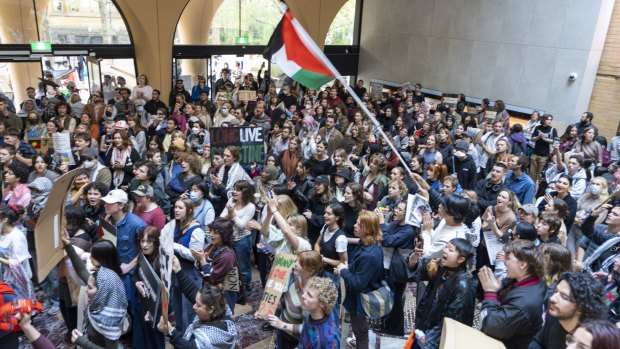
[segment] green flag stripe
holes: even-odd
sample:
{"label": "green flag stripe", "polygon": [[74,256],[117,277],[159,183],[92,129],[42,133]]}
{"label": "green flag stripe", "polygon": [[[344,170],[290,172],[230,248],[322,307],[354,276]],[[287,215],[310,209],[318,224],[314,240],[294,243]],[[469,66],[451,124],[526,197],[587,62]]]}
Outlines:
{"label": "green flag stripe", "polygon": [[312,89],[317,89],[335,78],[332,77],[315,73],[304,69],[300,69],[299,71],[294,74],[291,78],[308,87]]}

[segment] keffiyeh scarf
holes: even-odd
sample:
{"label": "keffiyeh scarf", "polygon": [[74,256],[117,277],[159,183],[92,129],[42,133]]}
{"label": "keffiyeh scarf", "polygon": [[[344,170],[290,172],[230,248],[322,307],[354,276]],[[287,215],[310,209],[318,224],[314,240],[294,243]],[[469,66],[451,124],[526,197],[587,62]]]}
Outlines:
{"label": "keffiyeh scarf", "polygon": [[113,271],[102,266],[96,273],[97,291],[94,297],[91,301],[87,309],[87,320],[85,324],[84,332],[85,334],[89,323],[99,333],[108,339],[113,340],[119,339],[123,331],[123,325],[127,316],[127,308],[128,304],[123,283],[118,275]]}

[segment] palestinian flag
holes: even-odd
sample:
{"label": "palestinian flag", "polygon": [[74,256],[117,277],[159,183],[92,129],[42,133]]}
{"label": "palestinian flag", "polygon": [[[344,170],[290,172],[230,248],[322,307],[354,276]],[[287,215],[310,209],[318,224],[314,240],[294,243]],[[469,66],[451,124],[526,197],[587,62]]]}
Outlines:
{"label": "palestinian flag", "polygon": [[333,67],[323,53],[301,25],[288,10],[287,10],[271,37],[267,47],[263,55],[267,59],[277,64],[283,71],[287,75],[299,83],[312,89],[318,89],[323,85],[336,78]]}

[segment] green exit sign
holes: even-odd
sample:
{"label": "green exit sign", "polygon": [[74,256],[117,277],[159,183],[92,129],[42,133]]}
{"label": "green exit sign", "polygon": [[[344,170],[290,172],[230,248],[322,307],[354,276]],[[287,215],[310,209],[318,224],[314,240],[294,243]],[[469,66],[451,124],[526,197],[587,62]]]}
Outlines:
{"label": "green exit sign", "polygon": [[31,51],[34,52],[51,52],[52,50],[52,46],[50,42],[31,42]]}
{"label": "green exit sign", "polygon": [[238,36],[240,37],[236,37],[236,44],[248,44],[248,37],[244,36]]}

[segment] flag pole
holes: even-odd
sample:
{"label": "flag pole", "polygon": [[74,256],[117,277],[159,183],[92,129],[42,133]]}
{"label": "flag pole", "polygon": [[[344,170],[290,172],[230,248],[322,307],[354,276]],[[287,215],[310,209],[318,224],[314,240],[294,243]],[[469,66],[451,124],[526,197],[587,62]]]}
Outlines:
{"label": "flag pole", "polygon": [[[293,16],[292,21],[296,30],[301,37],[306,43],[311,51],[316,55],[321,58],[331,72],[341,83],[346,89],[349,94],[354,100],[359,107],[373,123],[380,134],[396,155],[403,166],[410,176],[413,174],[408,165],[402,157],[400,153],[384,132],[379,122],[372,114],[358,96],[350,85],[337,70],[301,24]],[[274,0],[284,16],[288,8],[284,2],[278,2],[278,0]]]}

